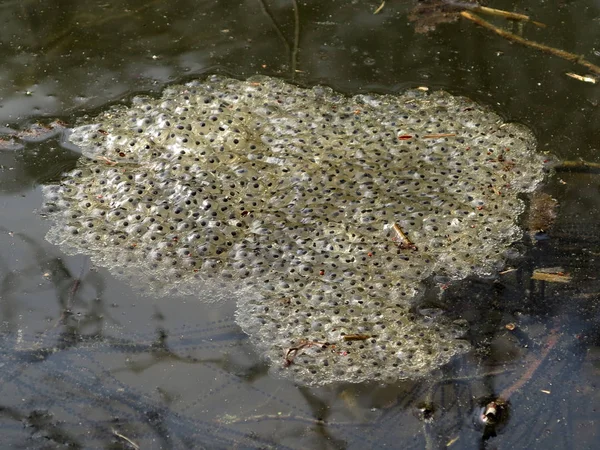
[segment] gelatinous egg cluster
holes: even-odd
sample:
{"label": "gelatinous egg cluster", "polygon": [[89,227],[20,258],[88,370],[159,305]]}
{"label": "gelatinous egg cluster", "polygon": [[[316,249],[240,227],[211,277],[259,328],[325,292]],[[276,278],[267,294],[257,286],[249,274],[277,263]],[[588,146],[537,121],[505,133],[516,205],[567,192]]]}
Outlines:
{"label": "gelatinous egg cluster", "polygon": [[54,222],[47,239],[69,251],[87,253],[97,264],[160,296],[173,292],[191,294],[209,302],[222,284],[234,288],[238,299],[237,321],[278,372],[306,385],[335,382],[388,381],[423,376],[469,348],[460,338],[465,328],[435,310],[418,308],[423,281],[435,273],[454,279],[491,272],[503,264],[505,250],[522,234],[515,221],[524,207],[518,195],[534,190],[543,177],[543,160],[535,151],[535,140],[525,127],[503,122],[499,116],[465,98],[442,92],[409,91],[400,95],[358,95],[350,98],[323,87],[304,89],[273,78],[257,77],[242,81],[212,75],[208,79],[168,88],[160,98],[136,97],[131,106],[117,106],[72,131],[69,138],[85,155],[59,185],[45,186],[46,210]]}

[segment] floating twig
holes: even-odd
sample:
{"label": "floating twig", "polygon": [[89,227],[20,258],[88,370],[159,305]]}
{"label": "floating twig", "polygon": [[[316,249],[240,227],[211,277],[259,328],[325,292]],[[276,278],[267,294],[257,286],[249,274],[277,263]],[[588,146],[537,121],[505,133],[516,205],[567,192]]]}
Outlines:
{"label": "floating twig", "polygon": [[569,72],[567,72],[566,75],[577,80],[584,82],[595,84],[598,80],[594,77],[588,76],[583,76],[575,73]]}
{"label": "floating twig", "polygon": [[402,249],[409,249],[414,251],[418,250],[417,246],[412,242],[402,230],[398,224],[394,223],[392,227],[396,233],[397,237],[399,241],[399,247]]}
{"label": "floating twig", "polygon": [[385,1],[383,1],[380,5],[373,13],[375,15],[379,13],[383,9],[385,5]]}
{"label": "floating twig", "polygon": [[446,443],[446,447],[450,447],[451,446],[458,441],[460,436],[458,436],[451,439]]}
{"label": "floating twig", "polygon": [[550,332],[545,346],[542,350],[538,358],[535,359],[529,366],[529,367],[517,381],[500,393],[499,398],[501,401],[506,402],[512,395],[529,381],[550,352],[557,344],[560,336],[558,332],[558,327],[554,327]]}
{"label": "floating twig", "polygon": [[477,5],[471,8],[465,8],[480,13],[495,16],[505,18],[503,19],[525,22],[529,22],[539,27],[544,28],[547,26],[540,22],[532,20],[529,16],[523,14],[511,12],[503,10]]}
{"label": "floating twig", "polygon": [[567,283],[571,282],[572,278],[570,274],[564,272],[562,268],[543,268],[539,269],[535,269],[530,279],[551,282]]}
{"label": "floating twig", "polygon": [[469,11],[462,11],[459,15],[479,25],[492,31],[502,37],[506,39],[559,57],[571,62],[579,64],[596,73],[600,74],[600,67],[584,59],[583,56],[572,53],[532,41],[526,39],[522,37],[502,29],[496,26],[474,14]]}

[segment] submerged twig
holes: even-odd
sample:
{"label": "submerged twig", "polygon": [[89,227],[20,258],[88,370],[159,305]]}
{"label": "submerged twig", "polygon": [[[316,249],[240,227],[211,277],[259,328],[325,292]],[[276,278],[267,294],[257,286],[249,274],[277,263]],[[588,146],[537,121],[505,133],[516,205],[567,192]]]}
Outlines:
{"label": "submerged twig", "polygon": [[583,56],[572,53],[532,41],[526,39],[496,26],[469,11],[462,11],[459,15],[483,27],[492,31],[502,37],[506,39],[559,57],[571,62],[579,64],[596,73],[600,74],[600,67],[584,59]]}
{"label": "submerged twig", "polygon": [[522,24],[527,23],[531,23],[539,27],[545,27],[546,25],[540,22],[532,20],[528,15],[492,8],[485,7],[474,1],[470,0],[457,1],[455,0],[420,0],[409,15],[409,20],[416,22],[416,31],[422,33],[432,31],[438,24],[453,22],[460,18],[459,14],[464,11],[470,11],[502,18],[518,22]]}
{"label": "submerged twig", "polygon": [[535,269],[530,279],[550,282],[569,283],[572,279],[570,274],[564,272],[562,268],[541,268],[539,269]]}
{"label": "submerged twig", "polygon": [[300,31],[300,22],[299,9],[298,5],[297,0],[291,0],[293,9],[294,19],[294,38],[291,55],[291,75],[293,80],[297,71],[297,62],[299,49]]}
{"label": "submerged twig", "polygon": [[546,358],[552,349],[555,347],[559,340],[560,335],[558,332],[558,327],[554,327],[550,332],[545,346],[542,350],[538,358],[537,358],[530,364],[528,368],[517,381],[508,387],[499,395],[499,399],[505,403],[510,397],[530,380],[541,364]]}
{"label": "submerged twig", "polygon": [[502,421],[506,420],[509,403],[508,401],[511,396],[520,389],[531,379],[542,363],[547,357],[551,350],[555,347],[559,340],[558,327],[554,327],[550,332],[547,341],[538,358],[535,358],[528,366],[526,371],[513,383],[501,392],[499,396],[482,407],[479,417],[479,419],[483,425],[493,427],[499,425]]}
{"label": "submerged twig", "polygon": [[291,58],[291,48],[290,44],[278,24],[274,17],[268,8],[264,0],[258,0],[260,6],[263,12],[269,19],[273,25],[276,33],[283,43],[285,47],[289,57]]}
{"label": "submerged twig", "polygon": [[385,1],[382,1],[382,2],[378,8],[373,12],[374,15],[378,14],[383,9],[385,5]]}
{"label": "submerged twig", "polygon": [[285,37],[285,35],[267,6],[265,0],[258,0],[262,10],[272,23],[275,30],[278,36],[284,44],[290,61],[291,78],[294,79],[297,72],[297,57],[299,49],[300,29],[300,21],[298,4],[296,0],[291,0],[294,19],[294,34],[292,43]]}
{"label": "submerged twig", "polygon": [[112,433],[117,437],[121,438],[122,439],[132,446],[135,450],[139,450],[140,449],[139,445],[124,435],[120,433],[114,429],[111,429]]}
{"label": "submerged twig", "polygon": [[563,161],[558,165],[555,168],[556,171],[569,172],[600,173],[600,163],[589,162],[580,160],[579,161],[571,160],[569,161]]}
{"label": "submerged twig", "polygon": [[510,20],[525,22],[529,22],[539,27],[546,27],[546,25],[540,22],[532,20],[529,16],[523,14],[511,12],[494,8],[485,7],[485,6],[476,5],[471,8],[467,8],[467,9],[484,14],[500,17]]}

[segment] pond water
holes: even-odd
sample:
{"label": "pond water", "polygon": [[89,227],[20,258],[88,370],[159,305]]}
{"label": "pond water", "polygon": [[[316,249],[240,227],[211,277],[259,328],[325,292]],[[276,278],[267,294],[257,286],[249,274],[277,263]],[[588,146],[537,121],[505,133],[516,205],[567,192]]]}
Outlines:
{"label": "pond water", "polygon": [[[308,86],[324,84],[344,93],[395,93],[410,87],[427,86],[467,96],[493,108],[508,120],[524,123],[534,131],[541,149],[561,160],[598,162],[600,94],[596,85],[569,78],[567,72],[589,75],[584,67],[510,42],[465,20],[442,24],[427,34],[418,34],[408,18],[413,2],[386,2],[378,14],[379,1],[328,1],[250,0],[238,2],[190,1],[24,1],[0,2],[0,113],[2,140],[0,151],[0,424],[3,448],[333,448],[497,448],[590,449],[600,447],[596,406],[600,401],[600,285],[598,277],[600,246],[600,175],[592,170],[556,171],[544,189],[559,201],[558,218],[549,238],[532,243],[528,236],[514,246],[520,255],[507,263],[510,270],[486,279],[472,279],[452,285],[443,294],[450,313],[469,322],[475,350],[425,379],[388,385],[364,384],[307,388],[273,376],[234,320],[234,299],[206,305],[192,298],[149,298],[81,255],[69,256],[43,238],[51,225],[41,216],[42,184],[58,180],[80,157],[76,148],[63,142],[60,132],[35,133],[22,141],[13,134],[58,119],[70,126],[138,93],[158,94],[165,85],[217,73],[242,78],[261,73]],[[502,0],[487,6],[528,14],[548,27],[525,25],[524,37],[578,54],[600,65],[600,6],[596,1],[514,2]],[[478,419],[482,406],[499,397],[509,398],[497,427],[483,427]],[[570,284],[530,280],[535,268],[559,267],[573,276]],[[490,21],[518,33],[519,26],[495,17]]]}

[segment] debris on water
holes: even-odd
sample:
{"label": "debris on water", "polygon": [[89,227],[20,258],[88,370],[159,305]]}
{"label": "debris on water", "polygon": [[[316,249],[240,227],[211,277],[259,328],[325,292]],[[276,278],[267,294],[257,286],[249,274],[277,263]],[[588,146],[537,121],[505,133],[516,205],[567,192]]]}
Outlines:
{"label": "debris on water", "polygon": [[[585,59],[580,55],[553,47],[534,41],[529,40],[518,34],[512,33],[502,28],[498,27],[467,10],[463,10],[460,14],[460,16],[498,35],[505,39],[561,58],[574,63],[578,64],[595,73],[600,75],[600,66],[596,65]],[[541,23],[533,21],[530,22],[539,27],[546,27]],[[472,11],[483,12],[481,9]],[[526,22],[522,21],[521,24]]]}
{"label": "debris on water", "polygon": [[589,83],[594,84],[598,81],[597,80],[596,78],[591,76],[585,76],[570,72],[567,72],[566,75],[570,77],[580,81]]}
{"label": "debris on water", "polygon": [[[545,177],[544,157],[536,152],[534,135],[524,126],[505,122],[496,114],[466,98],[439,91],[412,90],[398,95],[358,95],[350,98],[320,85],[308,90],[274,78],[256,77],[243,81],[212,75],[206,79],[169,87],[160,98],[136,97],[130,107],[116,106],[70,131],[69,140],[80,148],[84,156],[59,184],[44,187],[45,211],[54,223],[46,238],[69,253],[86,253],[97,264],[154,295],[195,295],[200,302],[237,297],[236,320],[277,372],[302,384],[317,385],[335,382],[392,381],[421,377],[469,350],[464,325],[443,315],[423,315],[414,307],[424,292],[424,282],[433,274],[443,275],[449,282],[501,270],[510,245],[523,234],[516,220],[525,207],[521,195],[533,192]],[[509,148],[511,169],[505,170]],[[388,237],[396,232],[396,244]]]}
{"label": "debris on water", "polygon": [[556,219],[558,203],[552,196],[539,190],[532,195],[526,222],[526,226],[532,239],[533,240],[537,234],[549,232]]}
{"label": "debris on water", "polygon": [[383,9],[385,5],[385,1],[382,1],[382,2],[378,7],[373,13],[375,15],[381,12]]}
{"label": "debris on water", "polygon": [[459,436],[458,436],[451,439],[446,443],[446,447],[450,447],[451,446],[459,440]]}
{"label": "debris on water", "polygon": [[507,404],[502,399],[498,399],[490,402],[483,407],[480,419],[482,423],[487,426],[494,425],[498,424],[502,419],[506,412]]}
{"label": "debris on water", "polygon": [[139,445],[137,444],[132,440],[123,434],[118,432],[114,427],[111,431],[113,435],[123,440],[136,450],[140,449]]}
{"label": "debris on water", "polygon": [[486,7],[481,5],[477,1],[471,0],[455,1],[457,0],[418,0],[409,15],[409,20],[415,22],[415,30],[419,33],[426,33],[434,30],[439,24],[455,22],[460,16],[462,11],[475,12],[482,14],[501,18],[520,23],[532,23],[538,27],[542,28],[546,25],[533,20],[527,15],[499,9]]}
{"label": "debris on water", "polygon": [[[452,23],[459,19],[459,12],[463,10],[463,7],[454,5],[453,3],[446,0],[426,0],[424,1],[418,1],[410,12],[408,17],[410,21],[415,22],[415,31],[418,33],[427,33],[435,30],[438,25],[445,23]],[[464,4],[477,5],[472,1],[465,1]]]}
{"label": "debris on water", "polygon": [[535,269],[531,277],[533,280],[537,280],[551,282],[567,283],[571,282],[572,278],[570,274],[565,272],[563,268],[559,267],[553,267],[549,268],[539,268]]}
{"label": "debris on water", "polygon": [[396,239],[398,242],[398,247],[404,250],[409,249],[414,251],[418,250],[417,246],[410,240],[402,230],[398,224],[394,223],[393,222],[392,227],[396,234]]}

